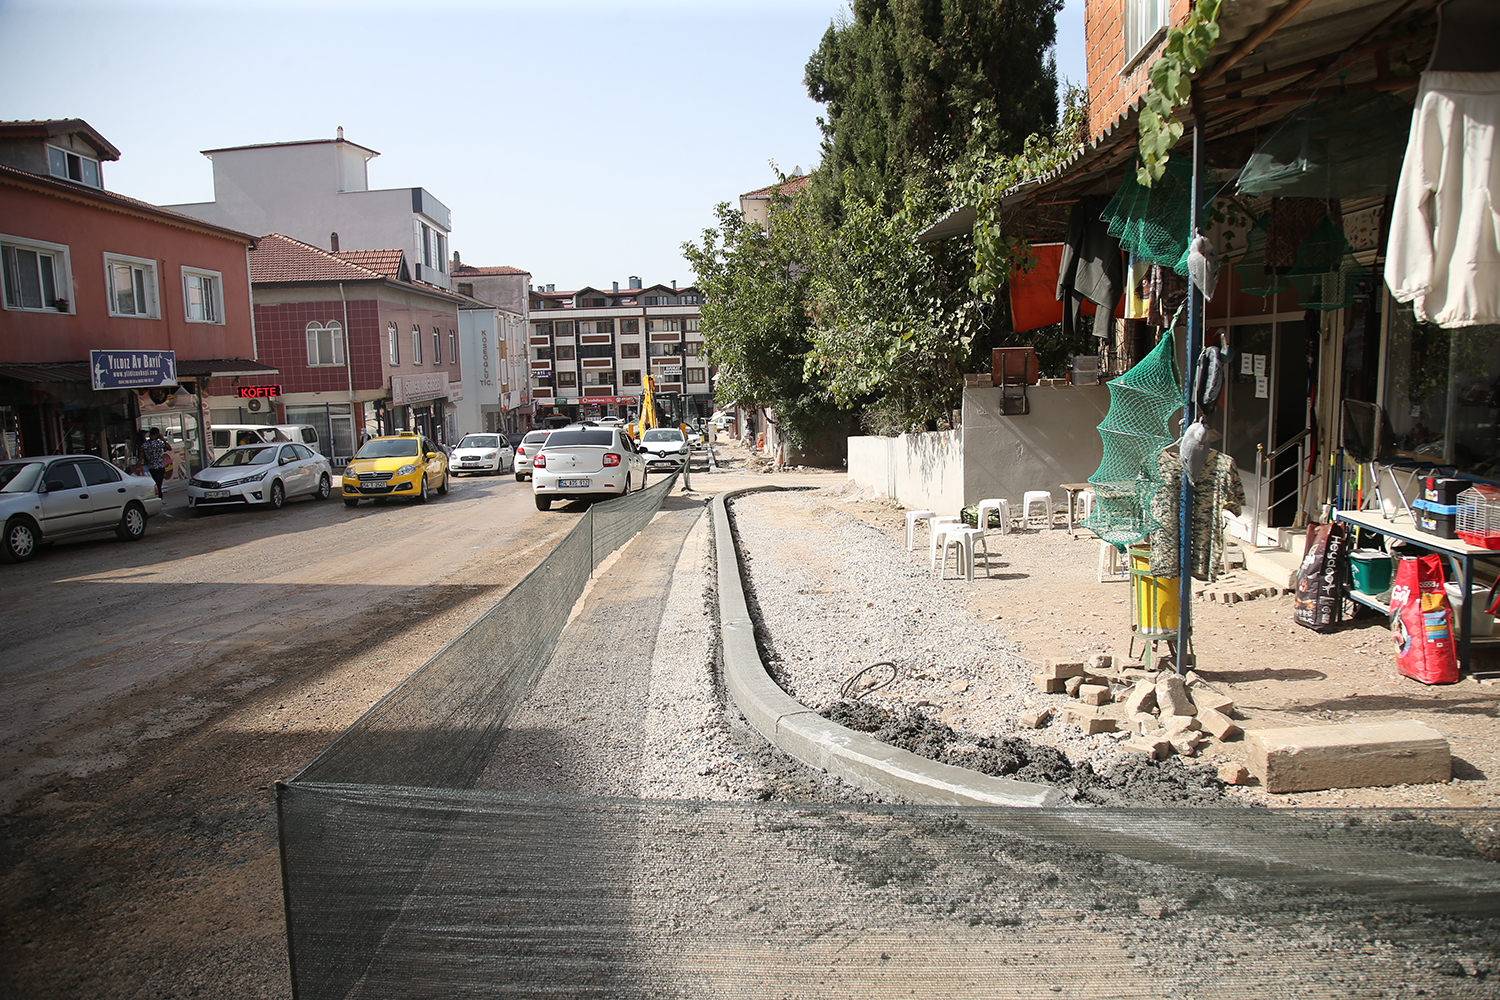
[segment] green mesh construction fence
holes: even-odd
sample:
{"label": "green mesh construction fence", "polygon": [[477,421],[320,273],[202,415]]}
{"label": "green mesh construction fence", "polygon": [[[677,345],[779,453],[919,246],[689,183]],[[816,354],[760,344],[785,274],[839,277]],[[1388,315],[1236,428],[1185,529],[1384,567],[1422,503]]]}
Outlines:
{"label": "green mesh construction fence", "polygon": [[1124,374],[1108,383],[1111,402],[1105,418],[1097,427],[1104,445],[1100,467],[1089,479],[1095,494],[1094,506],[1083,526],[1120,549],[1150,534],[1158,526],[1151,514],[1151,501],[1162,484],[1156,462],[1156,455],[1175,438],[1170,429],[1170,420],[1183,406],[1182,390],[1173,366],[1173,340],[1169,330],[1144,359]]}

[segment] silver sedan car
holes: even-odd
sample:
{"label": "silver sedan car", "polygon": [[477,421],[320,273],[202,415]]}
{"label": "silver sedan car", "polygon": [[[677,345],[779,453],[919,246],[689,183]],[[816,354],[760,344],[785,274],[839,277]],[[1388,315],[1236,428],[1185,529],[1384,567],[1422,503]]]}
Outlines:
{"label": "silver sedan car", "polygon": [[450,457],[450,471],[455,474],[471,473],[506,474],[513,470],[515,454],[507,437],[499,433],[474,433],[465,435],[454,449]]}
{"label": "silver sedan car", "polygon": [[134,542],[143,536],[148,518],[161,512],[162,500],[155,495],[155,483],[151,478],[129,475],[99,457],[84,455],[52,455],[0,461],[0,518],[5,528],[0,544],[0,557],[9,562],[25,562],[34,556],[40,544],[71,536],[113,530],[120,539]]}
{"label": "silver sedan car", "polygon": [[188,482],[188,504],[197,511],[226,506],[257,505],[278,509],[289,499],[299,496],[308,496],[317,500],[327,499],[331,494],[331,469],[327,458],[298,443],[283,442],[248,445],[230,448]]}

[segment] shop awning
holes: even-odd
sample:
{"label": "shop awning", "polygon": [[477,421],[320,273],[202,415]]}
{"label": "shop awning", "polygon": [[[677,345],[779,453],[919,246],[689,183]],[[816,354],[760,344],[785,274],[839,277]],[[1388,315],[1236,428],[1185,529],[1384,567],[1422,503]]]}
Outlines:
{"label": "shop awning", "polygon": [[[15,363],[0,365],[0,377],[27,382],[76,382],[91,383],[91,373],[88,361],[57,363]],[[179,378],[195,379],[213,377],[254,376],[279,374],[279,368],[257,362],[240,359],[218,359],[202,360],[178,359],[177,370]]]}

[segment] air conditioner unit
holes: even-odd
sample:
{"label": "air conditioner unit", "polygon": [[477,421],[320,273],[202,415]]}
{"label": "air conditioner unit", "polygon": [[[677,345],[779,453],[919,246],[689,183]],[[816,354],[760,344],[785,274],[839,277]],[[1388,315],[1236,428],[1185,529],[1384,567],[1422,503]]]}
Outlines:
{"label": "air conditioner unit", "polygon": [[255,398],[251,398],[246,401],[246,408],[251,412],[259,412],[263,406],[262,400]]}

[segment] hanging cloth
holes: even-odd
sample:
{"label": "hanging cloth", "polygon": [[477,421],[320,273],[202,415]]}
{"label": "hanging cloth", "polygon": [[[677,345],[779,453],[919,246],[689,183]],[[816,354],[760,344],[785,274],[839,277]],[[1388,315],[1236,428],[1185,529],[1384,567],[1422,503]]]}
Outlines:
{"label": "hanging cloth", "polygon": [[[1057,300],[1056,293],[1061,267],[1063,244],[1031,244],[1030,251],[1037,261],[1029,271],[1013,270],[1007,284],[1012,316],[1012,331],[1020,333],[1064,322],[1064,303]],[[1092,315],[1097,311],[1094,303],[1086,299],[1081,304],[1081,315]]]}
{"label": "hanging cloth", "polygon": [[[1201,472],[1194,480],[1193,503],[1189,518],[1191,571],[1194,578],[1207,579],[1220,563],[1224,549],[1224,509],[1239,515],[1246,498],[1242,482],[1231,456],[1209,448]],[[1151,518],[1159,527],[1151,534],[1150,563],[1152,576],[1171,578],[1179,576],[1179,520],[1182,486],[1182,464],[1178,455],[1165,448],[1158,456],[1157,464],[1161,485],[1151,502]]]}
{"label": "hanging cloth", "polygon": [[1384,278],[1396,300],[1411,303],[1417,320],[1449,328],[1500,323],[1500,154],[1500,72],[1428,72],[1422,73],[1409,139],[1393,206]]}
{"label": "hanging cloth", "polygon": [[[1073,205],[1061,256],[1055,298],[1063,304],[1062,334],[1067,340],[1076,334],[1083,301],[1093,302],[1107,317],[1114,313],[1123,291],[1123,266],[1120,244],[1099,216],[1109,199],[1103,196],[1085,196]],[[1095,321],[1094,336],[1107,337],[1110,331],[1110,323]]]}
{"label": "hanging cloth", "polygon": [[1127,266],[1126,288],[1123,318],[1129,320],[1146,320],[1149,316],[1149,310],[1151,262],[1131,253]]}

